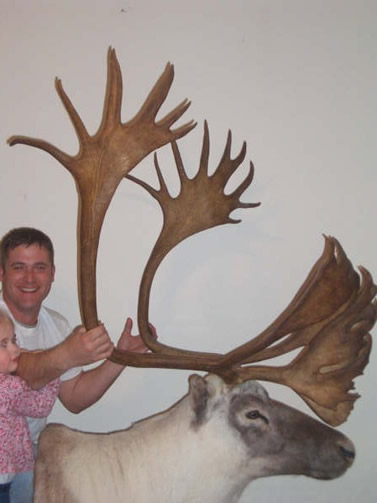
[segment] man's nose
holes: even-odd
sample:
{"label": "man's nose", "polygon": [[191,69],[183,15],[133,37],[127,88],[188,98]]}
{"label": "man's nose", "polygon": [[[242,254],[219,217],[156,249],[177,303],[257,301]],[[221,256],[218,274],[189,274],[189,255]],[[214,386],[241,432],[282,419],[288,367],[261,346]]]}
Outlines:
{"label": "man's nose", "polygon": [[25,277],[28,282],[32,282],[34,279],[34,273],[33,269],[25,269]]}

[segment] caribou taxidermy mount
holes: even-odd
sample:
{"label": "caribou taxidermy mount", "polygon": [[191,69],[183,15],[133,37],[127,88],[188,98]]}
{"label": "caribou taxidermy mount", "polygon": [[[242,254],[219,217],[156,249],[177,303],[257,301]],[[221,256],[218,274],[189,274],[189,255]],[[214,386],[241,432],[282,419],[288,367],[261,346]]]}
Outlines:
{"label": "caribou taxidermy mount", "polygon": [[[145,268],[140,287],[138,305],[138,322],[140,333],[151,353],[136,354],[115,349],[110,359],[124,365],[198,370],[217,375],[230,395],[232,389],[237,394],[245,381],[262,380],[284,384],[298,393],[317,415],[332,426],[337,426],[346,420],[358,395],[349,391],[353,388],[353,379],[362,372],[367,363],[371,347],[370,330],[377,319],[377,306],[374,300],[377,290],[368,271],[360,266],[360,276],[354,269],[338,241],[332,237],[325,237],[324,251],[289,305],[275,321],[256,337],[225,354],[197,352],[168,346],[154,339],[149,329],[149,298],[155,273],[168,252],[189,236],[219,225],[239,222],[229,216],[234,209],[256,207],[260,203],[244,203],[239,200],[253,180],[254,168],[251,162],[245,180],[230,194],[225,194],[225,186],[247,156],[245,142],[236,158],[231,156],[232,137],[229,131],[223,154],[215,171],[209,174],[210,139],[208,126],[205,121],[200,165],[194,178],[188,177],[176,142],[196,126],[193,120],[173,130],[172,126],[191,104],[186,100],[156,123],[156,116],[173,82],[173,66],[168,64],[139,111],[133,119],[123,124],[121,120],[122,84],[121,72],[114,50],[108,51],[108,77],[102,121],[96,135],[89,136],[79,115],[63,90],[60,80],[56,80],[57,91],[72,121],[79,139],[80,149],[76,156],[68,155],[46,141],[23,136],[13,136],[8,141],[10,145],[26,144],[46,151],[68,169],[75,179],[79,196],[78,240],[79,294],[83,322],[89,329],[97,324],[96,286],[96,260],[101,227],[111,200],[120,182],[124,177],[144,188],[161,206],[164,218],[162,229]],[[147,155],[167,143],[171,144],[181,187],[177,197],[171,197],[155,152],[154,163],[159,183],[158,190],[130,174],[131,170]],[[280,367],[256,364],[297,349],[301,349],[289,364]],[[45,458],[46,454],[42,447],[36,481],[44,479],[41,473],[56,462]],[[203,396],[211,396],[207,384],[200,384],[198,390],[206,389]],[[190,386],[191,403],[197,394],[196,386]],[[343,447],[343,457],[350,458],[352,449]],[[75,496],[63,501],[82,502],[87,500]],[[161,501],[194,501],[183,497]],[[37,501],[53,501],[41,495]],[[262,424],[270,424],[262,413]],[[202,415],[193,406],[194,416]],[[48,427],[45,436],[54,435]],[[204,418],[208,399],[202,409]],[[238,501],[230,498],[220,501]],[[233,401],[228,397],[228,405]]]}
{"label": "caribou taxidermy mount", "polygon": [[35,474],[34,503],[102,503],[107,500],[118,503],[236,503],[247,485],[256,478],[282,474],[298,474],[326,480],[340,477],[352,464],[355,452],[352,442],[340,432],[286,405],[271,399],[257,381],[248,381],[235,385],[226,385],[220,377],[210,374],[205,378],[192,374],[189,379],[189,394],[166,411],[138,422],[128,429],[104,434],[79,432],[63,426],[49,423],[41,436]]}

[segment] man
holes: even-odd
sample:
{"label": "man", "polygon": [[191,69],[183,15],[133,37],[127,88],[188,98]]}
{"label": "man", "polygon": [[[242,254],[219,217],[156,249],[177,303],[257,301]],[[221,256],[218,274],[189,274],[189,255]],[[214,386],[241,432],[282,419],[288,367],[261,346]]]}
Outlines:
{"label": "man", "polygon": [[[108,360],[113,350],[113,344],[106,330],[102,324],[87,332],[84,327],[79,327],[72,331],[64,316],[41,305],[50,291],[55,272],[53,245],[49,237],[37,229],[24,227],[11,230],[3,237],[0,247],[0,279],[2,283],[2,295],[0,299],[0,307],[6,308],[14,320],[17,339],[20,346],[30,351],[22,353],[17,372],[32,387],[36,389],[59,376],[61,380],[59,399],[68,410],[74,413],[78,413],[97,402],[125,368]],[[25,503],[32,500],[31,474],[14,479],[11,496],[11,503]],[[143,352],[147,350],[140,337],[131,335],[132,323],[131,319],[127,319],[126,325],[116,347],[122,349],[137,352]],[[38,437],[47,419],[29,419],[29,426],[33,443],[37,445]],[[98,366],[84,372],[80,367],[101,360],[106,360]]]}

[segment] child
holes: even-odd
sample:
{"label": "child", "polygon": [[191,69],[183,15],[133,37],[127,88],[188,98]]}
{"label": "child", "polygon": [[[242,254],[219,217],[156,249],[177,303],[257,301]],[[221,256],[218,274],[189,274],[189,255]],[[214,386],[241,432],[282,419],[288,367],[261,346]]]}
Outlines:
{"label": "child", "polygon": [[31,389],[24,380],[12,374],[16,371],[20,349],[16,342],[13,323],[8,314],[0,310],[0,503],[9,503],[9,492],[12,480],[17,473],[32,470],[34,461],[31,440],[25,416],[36,417],[46,417],[50,412],[56,399],[59,387],[59,380],[53,381],[46,386],[36,391]]}

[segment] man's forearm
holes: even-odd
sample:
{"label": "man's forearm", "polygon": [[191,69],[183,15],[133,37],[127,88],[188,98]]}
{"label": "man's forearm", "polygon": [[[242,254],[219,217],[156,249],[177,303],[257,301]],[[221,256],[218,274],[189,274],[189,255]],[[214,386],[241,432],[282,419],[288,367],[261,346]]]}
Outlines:
{"label": "man's forearm", "polygon": [[123,371],[125,367],[107,360],[98,366],[89,370],[83,372],[75,378],[61,383],[59,397],[64,406],[71,412],[78,413],[89,407],[98,401]]}
{"label": "man's forearm", "polygon": [[20,356],[16,374],[25,380],[32,389],[39,389],[54,379],[58,378],[69,369],[68,362],[64,352],[65,351],[63,345],[59,345],[47,350],[32,352],[22,352]]}

